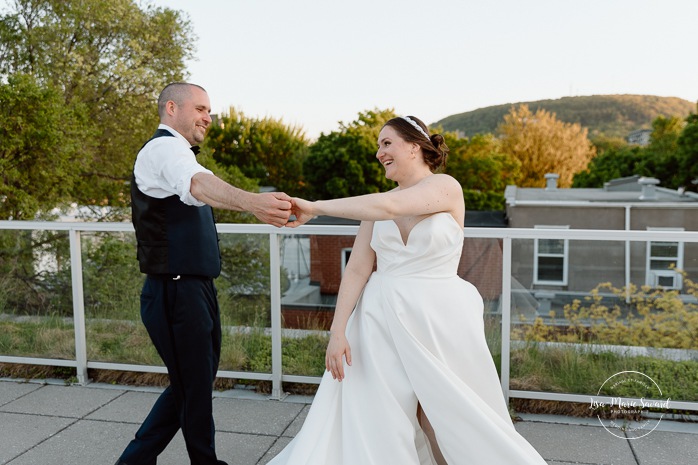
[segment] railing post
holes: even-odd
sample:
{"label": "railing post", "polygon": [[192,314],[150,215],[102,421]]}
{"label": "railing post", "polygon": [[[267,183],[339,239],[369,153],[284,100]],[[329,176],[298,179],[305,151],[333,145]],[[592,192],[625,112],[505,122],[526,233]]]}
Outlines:
{"label": "railing post", "polygon": [[76,371],[78,383],[83,385],[89,383],[87,372],[87,358],[86,339],[83,278],[81,246],[81,235],[79,230],[71,228],[69,232],[71,264],[71,274],[73,306],[73,317],[75,341]]}
{"label": "railing post", "polygon": [[283,371],[282,362],[281,323],[281,288],[280,272],[281,266],[280,251],[279,234],[274,232],[270,234],[270,276],[271,316],[272,358],[272,383],[271,398],[274,400],[281,400],[284,396],[281,379]]}
{"label": "railing post", "polygon": [[[630,290],[631,278],[631,246],[630,241],[627,240],[624,242],[625,246],[625,277],[626,303],[630,304],[631,300],[631,294]],[[628,231],[631,229],[631,206],[626,204],[625,209],[625,230]]]}
{"label": "railing post", "polygon": [[509,400],[510,364],[510,346],[511,324],[511,299],[512,241],[512,237],[503,237],[503,243],[502,266],[502,287],[501,306],[502,310],[501,333],[501,384],[506,403],[508,404]]}

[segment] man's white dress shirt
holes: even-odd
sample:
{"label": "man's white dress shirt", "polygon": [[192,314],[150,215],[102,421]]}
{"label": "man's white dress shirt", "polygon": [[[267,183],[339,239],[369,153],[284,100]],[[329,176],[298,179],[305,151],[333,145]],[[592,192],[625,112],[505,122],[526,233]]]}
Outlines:
{"label": "man's white dress shirt", "polygon": [[165,129],[175,137],[159,137],[148,142],[138,154],[134,167],[134,175],[138,189],[143,193],[151,197],[162,199],[176,194],[184,204],[195,206],[202,206],[206,204],[200,201],[190,194],[191,178],[199,172],[214,174],[198,163],[189,143],[181,134],[165,124],[160,124],[158,129]]}

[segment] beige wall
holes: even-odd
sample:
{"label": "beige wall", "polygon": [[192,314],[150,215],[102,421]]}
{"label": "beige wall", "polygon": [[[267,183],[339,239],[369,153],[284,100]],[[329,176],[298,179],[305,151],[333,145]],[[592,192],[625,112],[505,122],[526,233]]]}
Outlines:
{"label": "beige wall", "polygon": [[536,225],[559,225],[568,226],[572,229],[625,229],[625,212],[623,208],[590,208],[584,207],[578,208],[551,206],[530,206],[511,207],[507,206],[507,214],[510,228],[532,228]]}
{"label": "beige wall", "polygon": [[[563,225],[568,226],[572,229],[602,229],[625,230],[625,209],[622,205],[617,207],[602,206],[598,207],[537,206],[524,206],[507,206],[507,215],[510,228],[531,228],[537,225]],[[682,227],[688,231],[698,231],[698,204],[693,208],[679,208],[661,207],[657,208],[639,207],[630,207],[630,229],[637,230],[646,230],[647,226],[656,227]]]}
{"label": "beige wall", "polygon": [[645,230],[647,226],[656,227],[681,227],[688,231],[698,231],[698,208],[681,208],[677,209],[663,208],[635,208],[631,210],[631,229],[640,230]]}
{"label": "beige wall", "polygon": [[[569,269],[567,286],[533,285],[534,240],[514,240],[512,252],[512,275],[527,289],[545,289],[575,292],[587,292],[603,282],[611,282],[614,286],[621,287],[625,285],[625,243],[621,241],[569,241]],[[602,206],[598,207],[516,206],[507,208],[510,228],[532,228],[537,225],[554,225],[567,226],[571,229],[592,229],[625,230],[625,208]],[[698,208],[646,208],[631,208],[631,230],[645,230],[649,227],[683,228],[688,231],[698,231]],[[631,282],[644,286],[646,277],[646,243],[633,241],[631,245]],[[688,274],[689,279],[698,280],[698,244],[684,244],[684,269]]]}

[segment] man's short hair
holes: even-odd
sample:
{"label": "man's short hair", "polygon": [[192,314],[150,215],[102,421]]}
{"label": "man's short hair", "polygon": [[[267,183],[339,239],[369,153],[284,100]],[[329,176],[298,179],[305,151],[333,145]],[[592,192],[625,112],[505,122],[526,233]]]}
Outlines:
{"label": "man's short hair", "polygon": [[165,109],[167,101],[172,101],[179,106],[183,104],[186,99],[191,95],[191,88],[196,87],[206,92],[204,88],[198,85],[185,82],[175,82],[167,85],[160,94],[158,100],[158,112],[161,119],[167,114]]}

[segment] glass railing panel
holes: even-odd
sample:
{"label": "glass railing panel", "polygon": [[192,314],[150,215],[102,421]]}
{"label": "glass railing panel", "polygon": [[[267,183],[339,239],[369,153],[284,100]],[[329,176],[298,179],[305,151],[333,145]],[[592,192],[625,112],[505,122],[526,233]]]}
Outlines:
{"label": "glass railing panel", "polygon": [[18,230],[1,230],[0,235],[0,354],[8,356],[64,359],[75,360],[75,340],[72,318],[72,297],[69,238],[65,231]]}
{"label": "glass railing panel", "polygon": [[322,376],[325,364],[325,352],[328,341],[329,330],[334,314],[340,282],[354,242],[355,235],[301,234],[283,236],[281,244],[282,280],[281,306],[282,324],[283,369],[286,375]]}
{"label": "glass railing panel", "polygon": [[220,370],[266,373],[271,373],[271,301],[270,244],[268,234],[254,234],[226,233],[220,235],[220,245],[222,260],[222,271],[220,277],[215,280],[218,295],[223,333],[220,363]]}
{"label": "glass railing panel", "polygon": [[[502,311],[501,304],[502,282],[502,240],[494,238],[484,238],[466,237],[464,241],[462,254],[458,269],[458,275],[475,286],[483,299],[484,307],[484,322],[485,334],[489,349],[498,371],[501,375],[501,360],[502,340],[501,333]],[[464,305],[464,312],[472,310]]]}
{"label": "glass railing panel", "polygon": [[[652,263],[651,248],[646,242],[568,240],[568,248],[563,256],[563,268],[547,268],[541,272],[541,257],[534,240],[513,240],[512,267],[511,389],[595,395],[607,379],[622,371],[638,371],[664,385],[664,396],[691,401],[698,400],[698,391],[689,376],[679,373],[695,373],[698,367],[698,318],[695,281],[698,271],[694,244],[685,244],[679,257],[677,247],[662,249],[673,254],[672,263],[681,265],[682,269],[669,266],[662,268]],[[628,392],[617,392],[618,395],[631,396],[636,392],[629,388]]]}
{"label": "glass railing panel", "polygon": [[81,237],[86,343],[88,360],[92,361],[157,366],[163,365],[141,321],[140,310],[140,296],[145,276],[140,271],[136,256],[136,244],[134,232],[109,232],[82,232]]}

